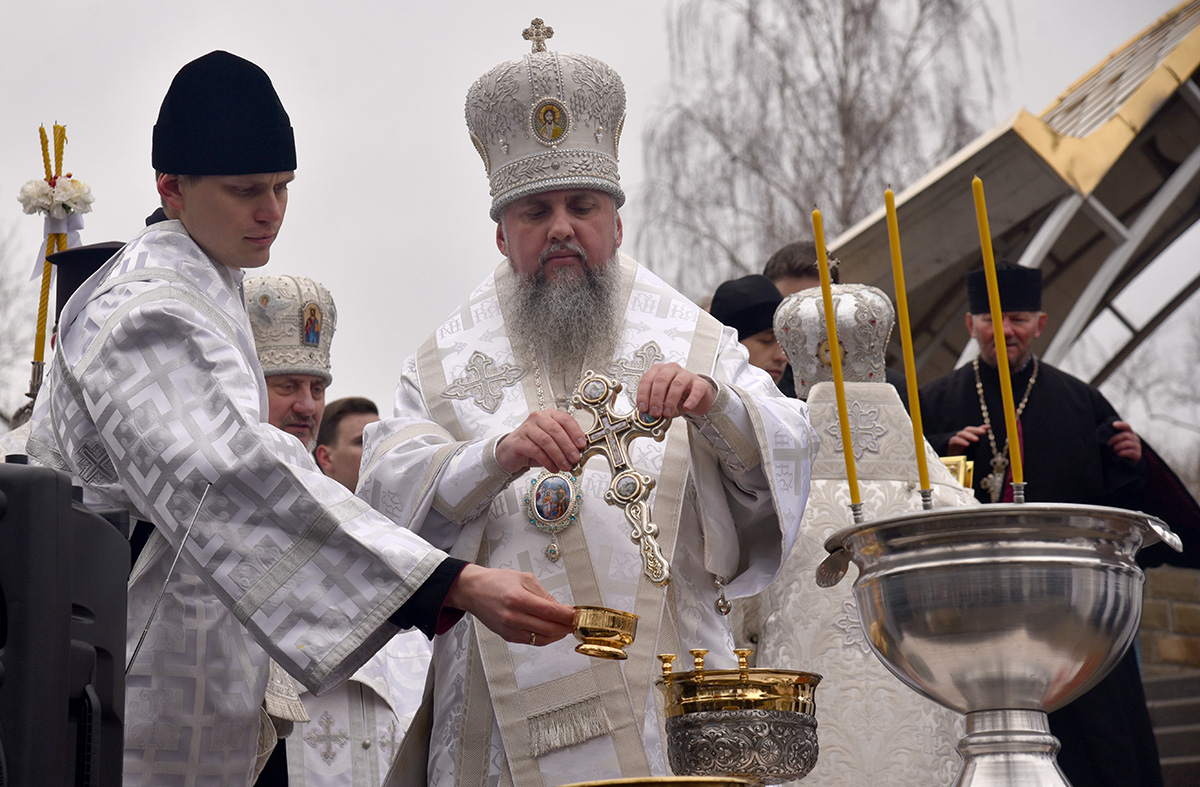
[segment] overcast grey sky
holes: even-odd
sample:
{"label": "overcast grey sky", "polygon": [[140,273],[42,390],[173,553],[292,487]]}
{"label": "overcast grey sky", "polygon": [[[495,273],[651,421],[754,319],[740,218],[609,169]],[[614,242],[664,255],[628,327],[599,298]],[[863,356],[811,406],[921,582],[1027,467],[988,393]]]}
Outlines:
{"label": "overcast grey sky", "polygon": [[[82,241],[128,240],[157,205],[150,162],[151,131],[163,95],[179,66],[213,49],[226,49],[260,64],[271,76],[295,127],[299,163],[283,230],[264,273],[312,275],[330,287],[339,308],[339,321],[333,352],[335,379],[328,396],[367,395],[389,410],[400,363],[498,262],[483,165],[468,139],[463,118],[463,101],[470,82],[497,63],[529,51],[520,33],[536,15],[556,30],[550,47],[596,55],[622,73],[630,101],[620,153],[623,182],[631,199],[625,214],[627,248],[637,231],[637,206],[642,177],[641,134],[667,96],[665,0],[617,0],[586,4],[490,0],[411,2],[208,0],[203,3],[77,0],[6,0],[0,34],[0,143],[0,231],[16,223],[19,249],[31,271],[42,220],[22,214],[16,196],[22,182],[43,176],[37,126],[64,123],[69,137],[64,168],[90,185],[96,198]],[[1037,113],[1102,58],[1176,5],[1168,0],[1012,0],[1011,4],[985,0],[1003,29],[1009,52],[1008,89],[995,108],[996,124],[1022,106]]]}

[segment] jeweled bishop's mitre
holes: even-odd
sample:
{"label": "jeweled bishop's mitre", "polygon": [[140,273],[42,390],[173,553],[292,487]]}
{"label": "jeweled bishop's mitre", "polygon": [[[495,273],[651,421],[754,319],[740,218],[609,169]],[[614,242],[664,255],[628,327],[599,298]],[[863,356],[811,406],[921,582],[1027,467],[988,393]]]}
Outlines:
{"label": "jeweled bishop's mitre", "polygon": [[244,286],[247,310],[264,376],[300,374],[322,377],[328,383],[332,382],[330,352],[337,316],[335,304],[327,287],[310,278],[298,276],[262,276],[245,279]]}
{"label": "jeweled bishop's mitre", "polygon": [[617,150],[625,113],[625,91],[618,72],[594,57],[546,50],[544,41],[554,33],[536,18],[525,32],[525,39],[533,41],[533,51],[522,58],[501,63],[480,77],[469,89],[466,101],[466,119],[471,139],[482,158],[489,177],[492,199],[491,218],[498,221],[507,204],[531,194],[559,189],[588,188],[610,193],[619,209],[626,199],[619,181]]}
{"label": "jeweled bishop's mitre", "polygon": [[[885,353],[894,321],[894,309],[888,296],[876,287],[859,284],[833,284],[832,295],[844,380],[848,382],[885,382]],[[774,331],[792,367],[797,398],[806,399],[814,383],[833,380],[829,345],[827,338],[822,289],[812,288],[789,295],[776,310],[774,318]]]}

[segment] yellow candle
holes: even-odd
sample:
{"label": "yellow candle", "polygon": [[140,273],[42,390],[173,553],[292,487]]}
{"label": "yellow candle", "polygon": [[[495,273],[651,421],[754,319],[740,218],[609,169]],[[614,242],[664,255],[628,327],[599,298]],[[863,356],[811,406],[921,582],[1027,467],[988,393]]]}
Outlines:
{"label": "yellow candle", "polygon": [[39,132],[46,179],[48,183],[53,174],[50,161],[48,139],[44,126],[39,126]]}
{"label": "yellow candle", "polygon": [[[34,360],[37,364],[43,362],[46,336],[46,328],[48,313],[49,291],[52,267],[50,260],[46,259],[44,263],[35,338]],[[46,258],[59,251],[66,250],[66,235],[61,233],[51,233],[46,240]]]}
{"label": "yellow candle", "polygon": [[55,153],[55,169],[54,174],[59,177],[62,173],[62,161],[65,143],[66,143],[65,126],[54,124],[54,131]]}
{"label": "yellow candle", "polygon": [[923,436],[922,421],[908,308],[893,190],[889,188],[885,192],[886,213],[898,313],[905,371],[920,486],[924,490],[930,489],[928,469]]}
{"label": "yellow candle", "polygon": [[1023,483],[1023,464],[1018,436],[1015,411],[1007,353],[1005,345],[1002,310],[982,182],[977,175],[972,182],[977,219],[996,348],[997,368],[1000,380],[1005,421],[1008,437],[1013,480],[1015,484]]}
{"label": "yellow candle", "polygon": [[812,215],[815,245],[817,250],[824,307],[824,311],[836,397],[843,450],[852,504],[856,506],[861,504],[861,500],[855,467],[840,355],[840,348],[837,335],[828,262],[823,233],[823,226],[820,211],[814,208]]}
{"label": "yellow candle", "polygon": [[[39,364],[44,361],[44,354],[48,309],[49,291],[52,274],[52,264],[47,258],[44,262],[35,337],[34,362]],[[51,168],[48,137],[44,125],[39,127],[39,134],[46,178],[49,183],[54,174]],[[55,253],[58,241],[58,234],[52,233],[46,237],[46,258]],[[56,155],[61,169],[60,125],[55,124],[54,129]]]}
{"label": "yellow candle", "polygon": [[[51,278],[52,263],[47,259],[44,264],[35,337],[34,360],[37,364],[43,362],[46,333],[46,326],[48,310],[49,291]],[[54,253],[54,244],[58,234],[51,234],[47,239],[47,256]]]}

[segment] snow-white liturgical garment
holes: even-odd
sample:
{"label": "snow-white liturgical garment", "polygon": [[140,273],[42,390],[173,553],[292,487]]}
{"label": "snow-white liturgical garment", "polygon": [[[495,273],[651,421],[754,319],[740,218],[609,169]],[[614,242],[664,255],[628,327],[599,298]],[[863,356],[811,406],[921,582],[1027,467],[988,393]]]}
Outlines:
{"label": "snow-white liturgical garment", "polygon": [[296,438],[267,424],[267,393],[243,302],[242,272],[209,259],[177,220],[150,225],[76,291],[61,315],[57,348],[34,413],[30,452],[48,465],[72,473],[85,487],[85,502],[94,507],[123,509],[157,527],[129,578],[128,651],[132,653],[190,522],[196,521],[126,684],[125,785],[244,785],[250,780],[270,656],[311,690],[322,690],[346,678],[399,629],[387,620],[425,581],[447,556],[375,512],[336,481],[324,476]]}
{"label": "snow-white liturgical garment", "polygon": [[665,591],[647,579],[623,509],[603,501],[612,473],[603,456],[586,462],[581,478],[582,505],[578,522],[556,536],[563,555],[556,563],[545,554],[551,536],[531,525],[521,501],[539,469],[511,476],[496,464],[494,444],[539,408],[538,383],[549,408],[563,385],[552,391],[541,353],[527,346],[514,346],[504,296],[513,274],[505,261],[403,366],[394,415],[366,428],[361,494],[377,509],[458,557],[533,573],[554,597],[567,604],[598,604],[639,614],[637,634],[625,661],[607,661],[580,655],[571,637],[545,647],[508,644],[468,618],[434,642],[434,713],[427,774],[431,785],[558,785],[587,779],[666,774],[657,654],[707,647],[711,667],[734,667],[731,628],[714,607],[720,577],[729,599],[758,592],[774,578],[793,542],[807,496],[809,469],[818,444],[803,403],[780,396],[768,375],[750,366],[735,334],[631,259],[620,255],[619,318],[623,323],[613,346],[595,348],[585,365],[623,382],[616,410],[632,412],[636,384],[654,362],[676,362],[719,382],[718,400],[705,418],[676,418],[662,443],[644,437],[632,441],[632,466],[656,479],[651,512],[672,577]]}

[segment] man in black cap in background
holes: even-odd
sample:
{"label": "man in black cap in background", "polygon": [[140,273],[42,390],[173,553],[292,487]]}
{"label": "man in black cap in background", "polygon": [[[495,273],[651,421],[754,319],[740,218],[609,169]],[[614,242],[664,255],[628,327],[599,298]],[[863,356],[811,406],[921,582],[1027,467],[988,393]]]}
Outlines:
{"label": "man in black cap in background", "polygon": [[[1036,358],[1031,346],[1045,328],[1048,317],[1041,309],[1041,271],[1001,262],[996,268],[1004,321],[1001,332],[992,323],[984,271],[978,270],[967,275],[969,307],[965,325],[980,347],[976,360],[920,389],[925,434],[939,455],[964,455],[975,463],[975,494],[982,503],[1011,502],[1010,437],[1006,432],[997,365],[997,334],[1004,339],[1009,364],[1028,501],[1102,505],[1141,510],[1147,475],[1141,441],[1098,390]],[[1097,686],[1067,706],[1050,714],[1050,731],[1063,743],[1057,762],[1072,784],[1091,787],[1149,787],[1163,784],[1156,746],[1133,648]]]}
{"label": "man in black cap in background", "polygon": [[748,350],[750,364],[766,371],[778,387],[787,367],[787,358],[774,332],[772,319],[783,298],[775,284],[765,276],[754,274],[724,282],[715,291],[709,311],[721,323],[736,330],[739,342]]}
{"label": "man in black cap in background", "polygon": [[243,300],[243,269],[265,265],[285,211],[296,158],[291,123],[268,77],[258,66],[228,53],[215,51],[186,65],[172,81],[154,130],[153,160],[166,220],[149,225],[82,286],[63,311],[54,359],[35,407],[29,451],[38,461],[74,475],[92,507],[121,508],[156,527],[130,575],[124,778],[125,785],[247,785],[253,780],[270,658],[316,693],[345,679],[398,631],[416,626],[429,636],[447,630],[467,611],[509,640],[526,642],[533,627],[542,646],[569,634],[573,609],[554,601],[530,574],[472,566],[443,553],[374,511],[339,483],[322,475],[300,440],[267,424],[267,395]]}

